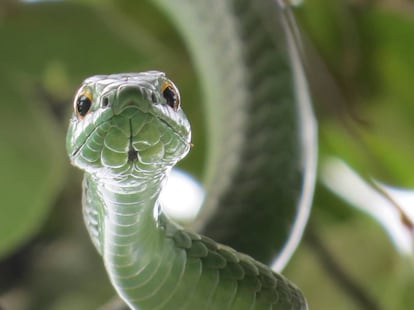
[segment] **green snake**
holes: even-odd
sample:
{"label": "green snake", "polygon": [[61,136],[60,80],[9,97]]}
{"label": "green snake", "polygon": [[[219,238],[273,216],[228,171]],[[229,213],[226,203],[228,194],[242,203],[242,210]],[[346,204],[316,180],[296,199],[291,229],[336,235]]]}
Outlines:
{"label": "green snake", "polygon": [[[302,292],[283,276],[273,271],[281,269],[298,243],[309,212],[315,167],[315,130],[300,59],[300,48],[291,15],[282,2],[237,0],[192,1],[188,0],[153,0],[173,18],[187,41],[204,86],[207,120],[211,133],[206,186],[208,195],[197,227],[209,237],[183,229],[164,214],[159,203],[159,196],[171,168],[189,152],[191,145],[191,132],[189,123],[181,107],[181,99],[177,86],[160,71],[91,76],[85,80],[75,96],[73,116],[70,121],[66,144],[71,163],[85,171],[83,185],[83,207],[84,219],[93,243],[102,257],[111,282],[119,295],[132,309],[306,309],[307,305]],[[254,248],[259,249],[256,258],[268,262],[277,254],[272,269],[252,257],[234,250],[221,242],[254,256]],[[231,225],[236,225],[239,230],[233,233]],[[254,223],[261,223],[255,232]]]}

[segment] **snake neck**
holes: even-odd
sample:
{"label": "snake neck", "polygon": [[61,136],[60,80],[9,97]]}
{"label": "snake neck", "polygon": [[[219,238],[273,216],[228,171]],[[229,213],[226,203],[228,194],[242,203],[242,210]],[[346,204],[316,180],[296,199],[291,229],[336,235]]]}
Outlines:
{"label": "snake neck", "polygon": [[[160,262],[160,256],[165,255],[166,248],[169,248],[165,236],[166,227],[171,224],[161,212],[158,200],[165,178],[158,175],[148,176],[144,179],[131,179],[120,181],[95,179],[90,175],[85,176],[84,190],[84,215],[89,232],[103,258],[110,280],[120,295],[126,300],[130,300],[140,286],[144,285],[146,277],[150,277]],[[92,201],[96,203],[87,203]]]}
{"label": "snake neck", "polygon": [[[148,236],[154,236],[150,238],[156,239],[157,234],[152,233],[158,231],[158,218],[160,214],[160,210],[158,199],[164,182],[164,178],[156,176],[149,176],[144,179],[137,180],[137,179],[116,182],[100,181],[97,184],[97,192],[103,203],[105,212],[104,221],[104,234],[103,253],[105,257],[109,257],[112,252],[116,253],[116,257],[125,254],[125,257],[133,258],[142,253],[153,252],[149,249],[157,246],[156,240],[148,240]],[[132,248],[136,253],[130,253]]]}

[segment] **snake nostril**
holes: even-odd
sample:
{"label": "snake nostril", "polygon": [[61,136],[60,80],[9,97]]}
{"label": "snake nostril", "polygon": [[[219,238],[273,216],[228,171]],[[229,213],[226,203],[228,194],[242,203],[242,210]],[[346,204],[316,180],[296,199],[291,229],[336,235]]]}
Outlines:
{"label": "snake nostril", "polygon": [[109,104],[109,100],[108,97],[104,97],[102,100],[102,108],[106,108]]}
{"label": "snake nostril", "polygon": [[155,93],[151,93],[151,99],[153,103],[156,103],[157,101],[157,95],[156,97]]}

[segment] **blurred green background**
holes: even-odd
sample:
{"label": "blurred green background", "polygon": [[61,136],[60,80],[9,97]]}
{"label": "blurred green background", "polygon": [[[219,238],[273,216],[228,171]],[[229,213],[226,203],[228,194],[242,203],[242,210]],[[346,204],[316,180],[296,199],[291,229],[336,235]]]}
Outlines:
{"label": "blurred green background", "polygon": [[[101,262],[84,228],[80,205],[81,173],[70,166],[64,149],[65,133],[70,113],[72,96],[83,79],[94,74],[158,69],[166,72],[180,87],[186,111],[193,125],[193,140],[196,146],[181,166],[201,179],[205,153],[203,113],[200,107],[200,90],[189,56],[183,43],[171,24],[149,1],[75,1],[32,3],[2,0],[0,4],[0,262],[0,309],[12,310],[29,309],[96,309],[105,304],[114,296]],[[342,158],[362,175],[398,186],[414,188],[414,86],[414,6],[411,1],[325,0],[310,0],[295,9],[309,52],[309,72],[320,129],[320,162],[332,155]],[[399,254],[381,227],[370,217],[350,207],[318,183],[309,229],[304,240],[285,271],[286,275],[304,291],[312,309],[414,309],[414,274],[411,256]]]}

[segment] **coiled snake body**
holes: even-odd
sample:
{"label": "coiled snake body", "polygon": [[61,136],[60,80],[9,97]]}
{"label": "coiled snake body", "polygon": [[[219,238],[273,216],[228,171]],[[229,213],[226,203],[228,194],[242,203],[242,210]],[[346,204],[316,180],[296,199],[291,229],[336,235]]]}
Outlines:
{"label": "coiled snake body", "polygon": [[[85,80],[75,96],[74,113],[70,122],[67,139],[68,154],[73,164],[85,171],[83,201],[84,218],[94,244],[102,256],[111,281],[121,298],[133,309],[306,309],[306,302],[301,292],[285,278],[254,259],[208,238],[185,230],[170,221],[162,212],[158,200],[161,189],[169,171],[190,149],[191,133],[189,123],[180,106],[180,95],[174,84],[160,71],[93,76]],[[209,197],[203,218],[209,220],[201,229],[221,241],[227,240],[239,249],[249,252],[255,244],[260,250],[258,258],[269,261],[277,250],[279,269],[297,243],[307,216],[311,195],[304,193],[311,191],[313,168],[309,163],[314,155],[302,156],[307,152],[302,123],[310,113],[308,106],[300,107],[298,89],[304,85],[297,67],[297,54],[288,31],[287,20],[272,0],[252,1],[168,1],[158,0],[159,4],[174,16],[187,39],[195,57],[210,108],[209,122],[212,127],[210,165],[207,186]],[[260,221],[272,223],[269,227],[264,225],[260,236],[248,232],[248,225]],[[238,220],[241,239],[230,232],[229,224]],[[217,203],[226,207],[222,217],[215,210]],[[266,242],[273,242],[275,250],[267,250]]]}

